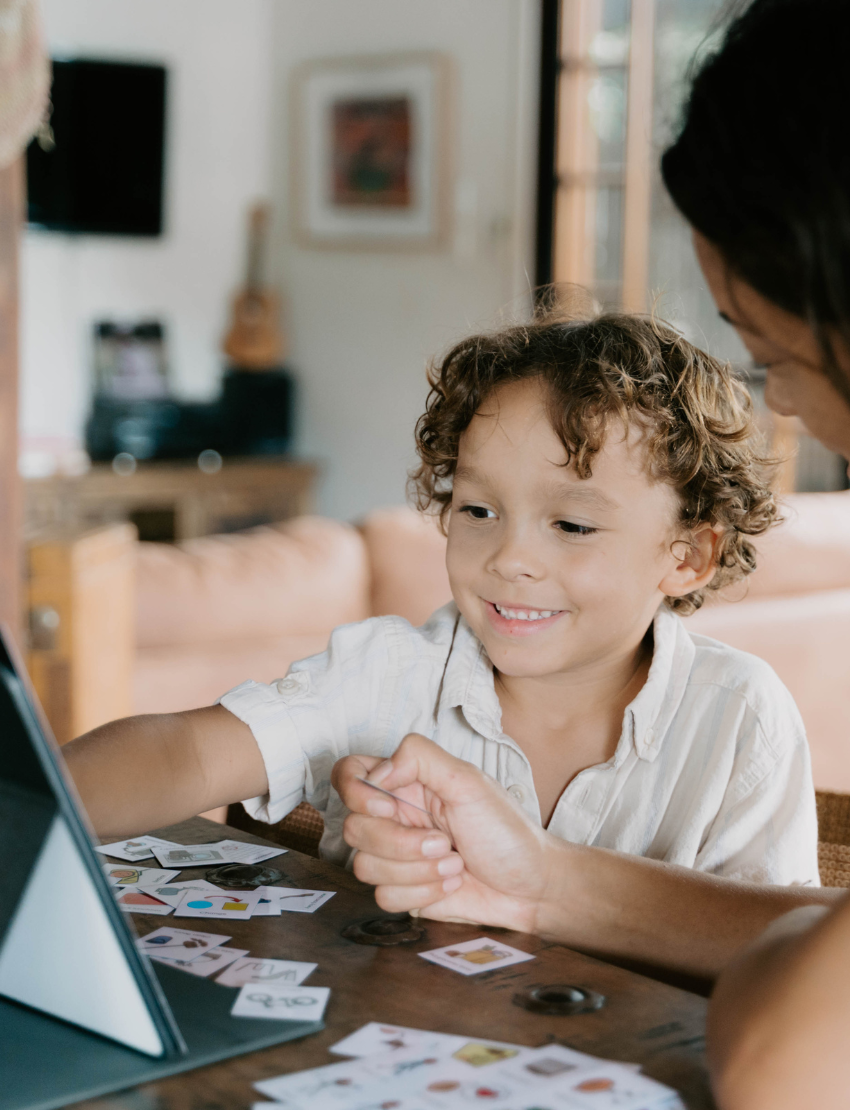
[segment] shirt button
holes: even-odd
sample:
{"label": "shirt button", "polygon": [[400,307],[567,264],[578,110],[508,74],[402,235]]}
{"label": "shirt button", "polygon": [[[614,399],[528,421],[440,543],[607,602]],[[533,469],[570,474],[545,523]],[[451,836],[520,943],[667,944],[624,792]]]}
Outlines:
{"label": "shirt button", "polygon": [[525,797],[525,792],[521,785],[513,784],[508,788],[508,792],[511,797],[520,804],[523,804]]}
{"label": "shirt button", "polygon": [[277,684],[279,692],[284,693],[293,692],[298,690],[300,686],[298,680],[293,677],[288,677],[278,682]]}

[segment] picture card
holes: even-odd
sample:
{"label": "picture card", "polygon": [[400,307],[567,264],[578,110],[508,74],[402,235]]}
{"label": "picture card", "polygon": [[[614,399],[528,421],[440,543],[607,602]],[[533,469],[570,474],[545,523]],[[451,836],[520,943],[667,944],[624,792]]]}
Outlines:
{"label": "picture card", "polygon": [[336,892],[303,889],[277,888],[280,890],[279,901],[280,908],[284,912],[290,912],[313,913],[333,897]]}
{"label": "picture card", "polygon": [[158,868],[150,868],[117,864],[103,863],[102,867],[109,883],[114,886],[149,886],[166,883],[181,872],[175,870],[169,870]]}
{"label": "picture card", "polygon": [[533,955],[518,950],[506,944],[494,941],[486,937],[481,938],[420,953],[420,957],[431,962],[468,976],[499,969],[534,959]]}
{"label": "picture card", "polygon": [[182,882],[158,886],[144,886],[140,884],[139,888],[159,899],[168,905],[175,909],[188,897],[198,895],[204,895],[210,893],[220,894],[225,893],[218,887],[203,880],[191,880]]}
{"label": "picture card", "polygon": [[175,917],[187,917],[247,920],[251,917],[253,909],[259,901],[259,894],[257,890],[251,891],[225,891],[197,893],[188,892],[175,910]]}
{"label": "picture card", "polygon": [[136,940],[137,947],[142,951],[178,959],[192,961],[205,952],[225,944],[232,937],[177,928],[167,928],[163,927]]}
{"label": "picture card", "polygon": [[272,983],[288,985],[300,985],[319,965],[312,963],[272,959],[252,958],[242,958],[231,965],[216,981],[223,986],[240,987],[246,984],[265,984]]}
{"label": "picture card", "polygon": [[154,846],[154,853],[159,863],[164,867],[189,868],[218,865],[232,861],[220,851],[217,844],[191,845],[183,845],[176,844],[165,846]]}
{"label": "picture card", "polygon": [[493,1077],[504,1058],[514,1059],[529,1051],[518,1046],[507,1046],[499,1052],[488,1052],[482,1065],[480,1049],[485,1046],[467,1038],[457,1038],[462,1042],[451,1056],[443,1050],[402,1049],[333,1064],[294,1074],[283,1075],[255,1083],[256,1090],[288,1106],[309,1106],[311,1110],[343,1110],[363,1106],[379,1106],[391,1100],[394,1108],[416,1104],[422,1099],[434,1106],[443,1104],[446,1096],[456,1091],[473,1095],[468,1101],[484,1101],[475,1094],[486,1088],[490,1093],[486,1103],[499,1105],[498,1098],[519,1094],[522,1085],[518,1082],[495,1085]]}
{"label": "picture card", "polygon": [[149,914],[154,915],[167,915],[173,912],[174,907],[158,898],[143,888],[136,886],[127,888],[113,888],[117,903],[124,912]]}
{"label": "picture card", "polygon": [[252,844],[231,840],[225,840],[218,843],[217,847],[227,858],[229,862],[236,862],[246,864],[256,864],[286,853],[287,849],[280,847],[273,847]]}
{"label": "picture card", "polygon": [[282,911],[280,905],[279,897],[282,888],[261,886],[256,888],[260,897],[259,901],[254,909],[252,916],[280,916]]}
{"label": "picture card", "polygon": [[268,983],[261,985],[250,983],[243,985],[231,1010],[232,1016],[298,1021],[318,1021],[322,1018],[330,992],[330,987],[316,987],[290,986]]}
{"label": "picture card", "polygon": [[448,1054],[465,1044],[468,1039],[464,1037],[374,1022],[370,1022],[329,1048],[329,1052],[342,1056],[359,1058],[407,1049],[437,1051]]}
{"label": "picture card", "polygon": [[166,958],[151,951],[150,958],[200,977],[210,977],[223,970],[229,965],[248,955],[248,950],[233,949],[225,947],[221,947],[205,952],[191,960]]}
{"label": "picture card", "polygon": [[180,847],[167,841],[151,836],[146,835],[139,837],[94,847],[96,851],[105,855],[130,862],[137,862],[154,856],[154,848]]}

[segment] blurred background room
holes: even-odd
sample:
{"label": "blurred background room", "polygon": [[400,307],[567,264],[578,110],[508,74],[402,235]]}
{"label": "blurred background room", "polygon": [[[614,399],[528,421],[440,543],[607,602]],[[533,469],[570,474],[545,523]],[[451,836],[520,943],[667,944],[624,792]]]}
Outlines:
{"label": "blurred background room", "polygon": [[850,672],[835,646],[850,634],[850,503],[844,466],[792,420],[771,418],[761,399],[762,381],[731,329],[720,320],[698,270],[686,227],[661,187],[658,157],[677,125],[692,59],[715,42],[726,5],[718,0],[171,0],[21,0],[52,63],[51,99],[23,156],[3,170],[0,228],[13,244],[19,215],[18,264],[3,276],[4,398],[18,391],[18,474],[5,474],[4,617],[18,628],[38,693],[60,742],[116,716],[205,705],[246,677],[267,681],[283,676],[292,660],[322,650],[334,625],[391,612],[419,623],[449,598],[441,533],[404,504],[415,422],[425,403],[427,361],[469,332],[528,317],[538,290],[552,282],[583,285],[606,307],[658,312],[699,345],[733,361],[747,378],[766,435],[785,460],[776,479],[787,504],[786,523],[762,543],[762,564],[744,592],[688,619],[696,629],[766,657],[793,691],[808,727],[819,788],[850,792],[850,761],[840,729],[850,710]]}

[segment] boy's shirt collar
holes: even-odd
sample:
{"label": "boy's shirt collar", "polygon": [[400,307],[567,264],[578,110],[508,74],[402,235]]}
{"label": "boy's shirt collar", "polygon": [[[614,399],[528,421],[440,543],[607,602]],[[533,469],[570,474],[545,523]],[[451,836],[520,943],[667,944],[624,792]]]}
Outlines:
{"label": "boy's shirt collar", "polygon": [[[618,767],[633,747],[640,759],[653,761],[682,701],[695,656],[695,647],[681,620],[663,605],[653,620],[653,655],[646,683],[625,711],[622,734],[613,758],[614,765]],[[460,709],[470,726],[487,739],[509,744],[521,753],[519,746],[502,732],[501,707],[495,690],[492,664],[483,646],[452,602],[457,617],[453,644],[447,661],[440,704],[442,709]]]}

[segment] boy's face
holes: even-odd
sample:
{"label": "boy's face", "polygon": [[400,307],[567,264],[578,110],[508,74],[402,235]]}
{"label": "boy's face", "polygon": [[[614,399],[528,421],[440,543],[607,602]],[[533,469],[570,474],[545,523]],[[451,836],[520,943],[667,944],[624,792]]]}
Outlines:
{"label": "boy's face", "polygon": [[500,673],[517,677],[565,674],[619,660],[637,648],[664,596],[661,583],[680,563],[670,548],[677,538],[678,497],[672,486],[651,480],[646,471],[645,447],[636,431],[625,439],[615,423],[604,446],[592,461],[592,477],[580,480],[573,466],[564,467],[565,451],[548,420],[542,387],[534,380],[503,386],[484,404],[460,439],[448,533],[447,567],[455,601]]}

